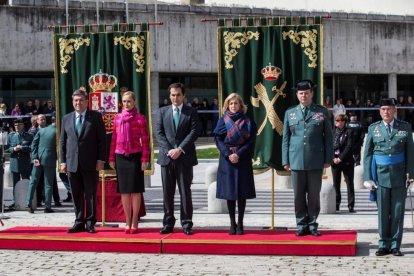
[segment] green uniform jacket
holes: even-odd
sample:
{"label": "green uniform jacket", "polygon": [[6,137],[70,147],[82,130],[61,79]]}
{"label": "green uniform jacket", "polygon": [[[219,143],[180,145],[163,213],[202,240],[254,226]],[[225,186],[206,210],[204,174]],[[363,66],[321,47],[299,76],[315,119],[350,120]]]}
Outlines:
{"label": "green uniform jacket", "polygon": [[[8,137],[8,141],[7,150],[10,154],[10,172],[30,172],[31,168],[30,160],[31,144],[33,139],[32,135],[26,132],[22,132],[22,134],[15,132],[11,132]],[[22,150],[18,151],[14,151],[14,147],[18,145],[22,145]]]}
{"label": "green uniform jacket", "polygon": [[40,160],[40,164],[43,166],[52,167],[56,167],[57,154],[56,149],[56,125],[51,125],[44,128],[39,129],[33,140],[31,148],[32,150],[32,160],[36,159]]}
{"label": "green uniform jacket", "polygon": [[305,119],[300,105],[292,107],[285,112],[282,145],[282,162],[283,166],[288,164],[292,170],[316,170],[323,169],[324,164],[331,164],[333,159],[333,137],[331,124],[328,115],[328,111],[325,107],[312,103]]}
{"label": "green uniform jacket", "polygon": [[389,165],[385,166],[377,165],[377,184],[385,188],[400,187],[406,185],[406,173],[410,173],[410,178],[414,178],[414,147],[411,126],[406,122],[395,119],[391,135],[389,135],[382,120],[378,122],[371,124],[368,130],[365,147],[364,158],[364,181],[373,180],[372,175],[372,163],[373,155],[386,155],[390,156],[405,152],[405,162],[393,165]]}

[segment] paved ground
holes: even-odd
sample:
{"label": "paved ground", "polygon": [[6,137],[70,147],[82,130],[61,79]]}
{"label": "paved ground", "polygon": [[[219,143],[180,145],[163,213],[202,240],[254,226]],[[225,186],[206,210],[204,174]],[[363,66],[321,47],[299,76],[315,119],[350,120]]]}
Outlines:
{"label": "paved ground", "polygon": [[[0,275],[124,275],[128,273],[132,275],[325,275],[408,275],[414,273],[414,234],[411,223],[411,215],[407,210],[406,215],[402,252],[406,253],[404,257],[375,257],[378,236],[377,231],[376,206],[368,201],[368,192],[364,190],[356,190],[356,214],[346,212],[346,205],[342,206],[344,210],[335,214],[321,214],[318,220],[322,229],[356,229],[358,233],[358,248],[356,257],[306,257],[284,256],[241,256],[185,255],[127,254],[103,253],[86,253],[27,251],[0,251]],[[196,167],[193,189],[194,211],[194,227],[211,227],[228,229],[228,216],[224,214],[208,214],[207,209],[207,191],[203,183],[205,170],[209,163],[202,163]],[[271,226],[271,204],[270,173],[256,177],[257,187],[257,198],[248,201],[245,225],[253,229]],[[70,203],[56,209],[55,214],[45,214],[40,210],[33,214],[21,211],[5,213],[9,218],[4,220],[5,225],[3,229],[20,225],[40,225],[71,226],[74,219]],[[152,187],[147,189],[145,194],[147,210],[147,216],[143,218],[140,227],[160,227],[162,218],[162,195],[159,176],[159,167],[152,179]],[[275,226],[293,228],[295,225],[293,211],[293,195],[291,190],[277,188],[275,195]],[[11,191],[9,187],[6,191],[6,199],[10,199]],[[61,196],[65,198],[65,191],[61,185]],[[343,190],[343,200],[346,200],[346,192]]]}

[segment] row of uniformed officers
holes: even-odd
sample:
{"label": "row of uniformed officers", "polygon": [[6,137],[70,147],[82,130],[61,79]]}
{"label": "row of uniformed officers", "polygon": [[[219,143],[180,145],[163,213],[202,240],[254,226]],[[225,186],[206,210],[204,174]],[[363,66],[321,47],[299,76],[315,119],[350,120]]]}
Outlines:
{"label": "row of uniformed officers", "polygon": [[[336,155],[336,150],[340,150],[341,138],[346,139],[339,130],[336,136],[338,140],[334,141],[326,108],[312,103],[314,83],[306,80],[297,83],[296,87],[299,104],[287,110],[285,114],[282,151],[282,162],[285,169],[291,171],[294,192],[297,229],[296,235],[301,236],[309,234],[319,236],[317,219],[320,209],[319,194],[321,187],[323,169],[331,166],[336,167],[343,161],[340,154]],[[364,154],[364,185],[376,187],[378,211],[379,248],[375,255],[380,256],[391,254],[395,256],[403,256],[400,250],[403,231],[403,226],[406,196],[407,192],[406,175],[414,176],[414,151],[411,127],[408,123],[395,119],[396,103],[394,99],[382,99],[380,106],[380,113],[382,120],[373,124],[369,127]],[[336,123],[337,130],[343,128],[342,118],[338,117]],[[353,213],[353,199],[349,198],[348,205]]]}

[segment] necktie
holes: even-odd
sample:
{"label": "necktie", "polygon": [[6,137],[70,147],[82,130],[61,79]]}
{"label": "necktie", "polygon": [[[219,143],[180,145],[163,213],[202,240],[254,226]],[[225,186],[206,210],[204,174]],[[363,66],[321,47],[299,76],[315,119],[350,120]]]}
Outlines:
{"label": "necktie", "polygon": [[389,124],[387,124],[387,128],[388,134],[391,134],[391,125]]}
{"label": "necktie", "polygon": [[178,127],[180,114],[179,113],[179,109],[180,108],[176,107],[174,109],[174,116],[173,116],[175,128],[177,130]]}
{"label": "necktie", "polygon": [[82,125],[82,115],[79,115],[77,118],[75,127],[77,136],[79,137],[81,131]]}
{"label": "necktie", "polygon": [[303,113],[304,111],[304,117],[306,118],[308,114],[308,107],[304,107]]}

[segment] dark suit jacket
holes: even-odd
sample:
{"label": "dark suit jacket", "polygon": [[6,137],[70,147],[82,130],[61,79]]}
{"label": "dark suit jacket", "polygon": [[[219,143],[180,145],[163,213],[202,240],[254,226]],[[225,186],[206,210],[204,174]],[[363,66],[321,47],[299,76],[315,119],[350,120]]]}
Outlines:
{"label": "dark suit jacket", "polygon": [[198,164],[194,141],[198,138],[200,130],[198,120],[197,111],[191,107],[183,105],[180,116],[179,124],[176,131],[173,121],[173,111],[171,105],[159,109],[155,126],[156,137],[159,144],[159,154],[157,163],[164,167],[169,164],[171,160],[167,155],[168,151],[175,148],[174,146],[181,147],[185,153],[180,156],[178,160],[182,161],[184,165],[190,166],[194,166]]}
{"label": "dark suit jacket", "polygon": [[87,171],[92,171],[96,170],[96,166],[97,160],[105,161],[106,149],[106,134],[102,116],[101,114],[95,111],[88,110],[87,109],[79,138],[77,136],[75,130],[75,112],[71,112],[63,117],[61,126],[60,145],[60,159],[61,163],[66,163],[68,172],[75,172],[79,169]]}
{"label": "dark suit jacket", "polygon": [[[342,135],[342,138],[339,143],[338,148],[334,148],[334,157],[341,159],[341,164],[348,165],[352,164],[354,163],[353,154],[353,149],[354,141],[353,137],[352,132],[351,130],[347,128]],[[334,137],[334,142],[336,139],[338,134],[335,128]],[[339,150],[339,155],[335,154],[335,150]]]}

